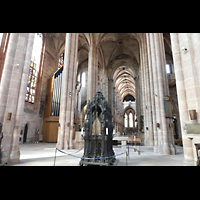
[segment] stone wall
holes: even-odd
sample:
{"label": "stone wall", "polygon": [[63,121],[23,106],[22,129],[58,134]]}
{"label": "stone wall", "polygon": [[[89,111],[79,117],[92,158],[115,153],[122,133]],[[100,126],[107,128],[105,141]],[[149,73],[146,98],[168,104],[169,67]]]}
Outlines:
{"label": "stone wall", "polygon": [[[47,83],[48,79],[52,77],[58,67],[56,64],[58,63],[58,58],[57,53],[55,50],[55,45],[53,40],[50,35],[47,34],[46,43],[45,53],[44,58],[44,64],[42,74],[41,89],[40,93],[39,102],[37,110],[34,109],[34,104],[33,104],[26,102],[25,103],[23,117],[22,129],[24,132],[25,125],[28,124],[28,130],[26,143],[31,143],[35,141],[35,132],[37,125],[39,128],[39,140],[42,141],[43,137],[42,133],[43,121],[43,116],[39,115],[39,113],[41,101],[46,101],[46,97]],[[21,142],[22,143],[23,141],[23,137],[22,135]],[[37,87],[38,89],[38,84]]]}
{"label": "stone wall", "polygon": [[[184,153],[185,159],[189,161],[193,161],[197,159],[195,147],[194,143],[200,143],[200,130],[195,133],[189,133],[187,129],[187,125],[195,126],[195,125],[200,123],[200,74],[199,70],[200,58],[200,33],[171,33],[172,50],[173,54],[175,74],[176,76],[176,81],[178,100],[180,116],[181,128],[183,143]],[[191,120],[189,113],[190,110],[195,110],[197,114],[197,120]]]}

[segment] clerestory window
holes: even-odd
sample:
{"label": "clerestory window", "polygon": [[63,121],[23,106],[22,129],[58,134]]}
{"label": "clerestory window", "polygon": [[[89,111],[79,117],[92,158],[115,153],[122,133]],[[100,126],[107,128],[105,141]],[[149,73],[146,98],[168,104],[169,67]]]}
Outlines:
{"label": "clerestory window", "polygon": [[172,74],[172,69],[171,64],[167,63],[169,64],[166,64],[166,73],[168,74]]}
{"label": "clerestory window", "polygon": [[37,84],[37,80],[40,66],[41,54],[43,41],[43,37],[42,33],[35,33],[35,36],[34,41],[32,54],[30,66],[29,70],[29,74],[27,86],[27,90],[25,98],[25,101],[30,103],[34,104],[35,100],[35,96]]}

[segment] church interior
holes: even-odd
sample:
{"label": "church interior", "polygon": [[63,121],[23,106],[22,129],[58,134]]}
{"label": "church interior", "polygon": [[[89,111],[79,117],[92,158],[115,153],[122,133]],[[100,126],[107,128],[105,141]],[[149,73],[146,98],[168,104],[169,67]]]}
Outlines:
{"label": "church interior", "polygon": [[[84,147],[84,135],[86,134],[87,108],[97,92],[103,95],[111,110],[112,132],[113,146],[126,144],[146,150],[150,149],[153,154],[161,156],[173,156],[173,159],[178,159],[178,152],[182,151],[183,156],[182,160],[187,165],[199,165],[200,153],[200,53],[200,33],[194,33],[0,33],[0,165],[14,165],[20,163],[24,148],[30,148],[34,145],[54,145],[56,149],[67,152],[76,151]],[[101,126],[104,119],[103,111],[96,106],[94,114],[98,120],[92,121],[93,125]],[[134,158],[136,163],[138,158]],[[101,135],[100,131],[97,135]]]}

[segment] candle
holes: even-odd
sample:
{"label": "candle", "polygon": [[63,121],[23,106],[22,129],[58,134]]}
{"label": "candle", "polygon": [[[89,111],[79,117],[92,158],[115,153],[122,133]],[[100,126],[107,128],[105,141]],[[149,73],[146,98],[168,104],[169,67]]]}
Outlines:
{"label": "candle", "polygon": [[108,135],[108,128],[106,128],[106,135]]}

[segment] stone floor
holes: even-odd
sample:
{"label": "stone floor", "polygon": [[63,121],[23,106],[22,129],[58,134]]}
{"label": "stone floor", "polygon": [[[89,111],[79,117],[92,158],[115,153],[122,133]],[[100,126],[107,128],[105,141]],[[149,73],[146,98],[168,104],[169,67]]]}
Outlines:
{"label": "stone floor", "polygon": [[[118,162],[116,166],[180,166],[189,165],[184,162],[183,148],[179,146],[176,146],[177,151],[177,155],[163,155],[157,154],[153,152],[153,147],[149,146],[140,146],[140,155],[138,155],[134,151],[132,147],[130,147],[129,155],[126,159],[126,154],[124,149],[118,148],[115,145],[114,150],[116,155],[123,153],[125,153],[117,157]],[[11,166],[54,166],[55,151],[56,143],[40,143],[38,144],[24,144],[20,145],[20,163]],[[57,151],[56,155],[56,159],[55,166],[78,166],[79,164],[80,158],[73,157],[62,153]],[[74,150],[67,150],[66,152],[75,156],[80,157],[83,155],[83,149],[77,153],[78,150],[72,149]]]}

